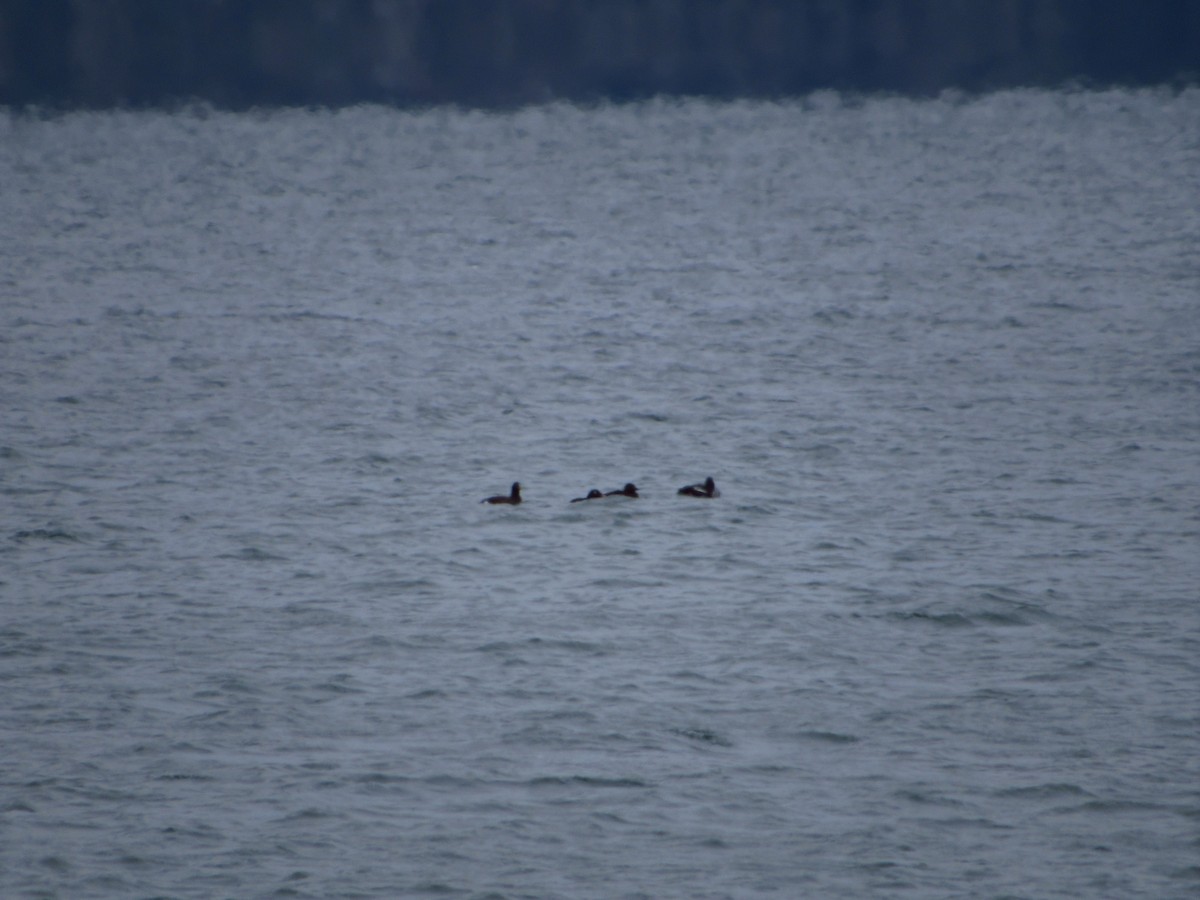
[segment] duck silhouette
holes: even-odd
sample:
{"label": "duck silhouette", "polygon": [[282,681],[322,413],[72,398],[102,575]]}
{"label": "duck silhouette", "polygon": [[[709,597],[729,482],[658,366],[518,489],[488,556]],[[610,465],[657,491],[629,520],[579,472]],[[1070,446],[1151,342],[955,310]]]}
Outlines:
{"label": "duck silhouette", "polygon": [[686,486],[679,489],[677,493],[680,495],[703,498],[711,498],[720,497],[720,492],[716,487],[713,477],[708,477],[703,484],[695,484]]}
{"label": "duck silhouette", "polygon": [[490,504],[503,504],[516,505],[521,503],[522,499],[520,495],[520,484],[514,481],[509,495],[497,495],[486,498],[480,502]]}

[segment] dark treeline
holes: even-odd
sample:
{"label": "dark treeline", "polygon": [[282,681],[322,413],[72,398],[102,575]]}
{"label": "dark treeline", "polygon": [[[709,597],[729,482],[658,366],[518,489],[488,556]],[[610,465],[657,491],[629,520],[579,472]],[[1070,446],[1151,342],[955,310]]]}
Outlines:
{"label": "dark treeline", "polygon": [[0,104],[99,107],[205,101],[224,108],[272,104],[343,104],[372,101],[413,105],[449,102],[480,106],[499,106],[555,99],[627,99],[657,94],[777,97],[824,88],[926,94],[949,88],[973,90],[1070,82],[1144,84],[1195,78],[1200,66],[1200,3],[1195,0],[174,0],[0,0]]}

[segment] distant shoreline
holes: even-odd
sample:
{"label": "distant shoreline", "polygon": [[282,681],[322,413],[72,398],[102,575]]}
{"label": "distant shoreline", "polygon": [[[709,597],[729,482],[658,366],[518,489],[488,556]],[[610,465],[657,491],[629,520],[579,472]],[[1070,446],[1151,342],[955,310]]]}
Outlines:
{"label": "distant shoreline", "polygon": [[661,95],[680,96],[782,98],[824,89],[930,95],[949,89],[981,91],[1022,86],[1187,84],[1200,76],[1200,4],[1161,0],[1044,0],[959,4],[938,0],[845,0],[835,3],[786,0],[475,0],[415,0],[405,3],[342,2],[228,3],[212,0],[167,5],[124,0],[101,4],[77,0],[0,0],[0,105],[93,108],[205,103],[221,108],[285,105],[343,106],[366,102],[422,107],[449,103],[482,108],[502,108],[551,101],[625,101]]}

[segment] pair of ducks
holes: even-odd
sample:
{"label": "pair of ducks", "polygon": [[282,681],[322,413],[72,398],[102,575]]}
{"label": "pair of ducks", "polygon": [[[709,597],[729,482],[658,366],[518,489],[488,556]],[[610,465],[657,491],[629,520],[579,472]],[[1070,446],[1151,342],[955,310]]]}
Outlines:
{"label": "pair of ducks", "polygon": [[582,502],[587,500],[602,499],[608,496],[625,496],[635,498],[639,497],[636,487],[633,483],[627,483],[623,489],[603,493],[597,489],[591,489],[585,497],[571,499],[570,503]]}
{"label": "pair of ducks", "polygon": [[[687,496],[703,498],[713,498],[721,496],[712,477],[708,477],[703,484],[688,485],[678,490],[677,494]],[[627,483],[623,489],[603,493],[597,489],[591,489],[585,497],[571,499],[571,503],[600,499],[611,496],[625,496],[635,498],[639,497],[636,486],[632,483]],[[514,482],[509,495],[498,495],[486,498],[481,502],[491,504],[503,504],[516,505],[522,502],[519,482]]]}

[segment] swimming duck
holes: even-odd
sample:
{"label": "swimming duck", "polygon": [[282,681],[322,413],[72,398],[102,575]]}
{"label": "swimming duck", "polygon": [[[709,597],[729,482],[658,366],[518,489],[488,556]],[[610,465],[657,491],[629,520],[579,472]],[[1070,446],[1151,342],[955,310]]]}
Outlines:
{"label": "swimming duck", "polygon": [[639,497],[636,486],[632,483],[627,483],[623,489],[606,492],[605,496],[625,496],[635,498]]}
{"label": "swimming duck", "polygon": [[520,485],[517,481],[512,484],[510,496],[498,495],[485,498],[481,503],[496,504],[507,504],[516,505],[521,503],[522,499],[520,495]]}
{"label": "swimming duck", "polygon": [[587,500],[602,499],[604,495],[597,489],[590,489],[586,497],[576,498],[572,499],[570,503],[582,502]]}
{"label": "swimming duck", "polygon": [[703,484],[697,484],[689,485],[679,489],[677,493],[681,495],[703,498],[712,498],[719,497],[720,493],[716,486],[712,477],[708,477]]}

